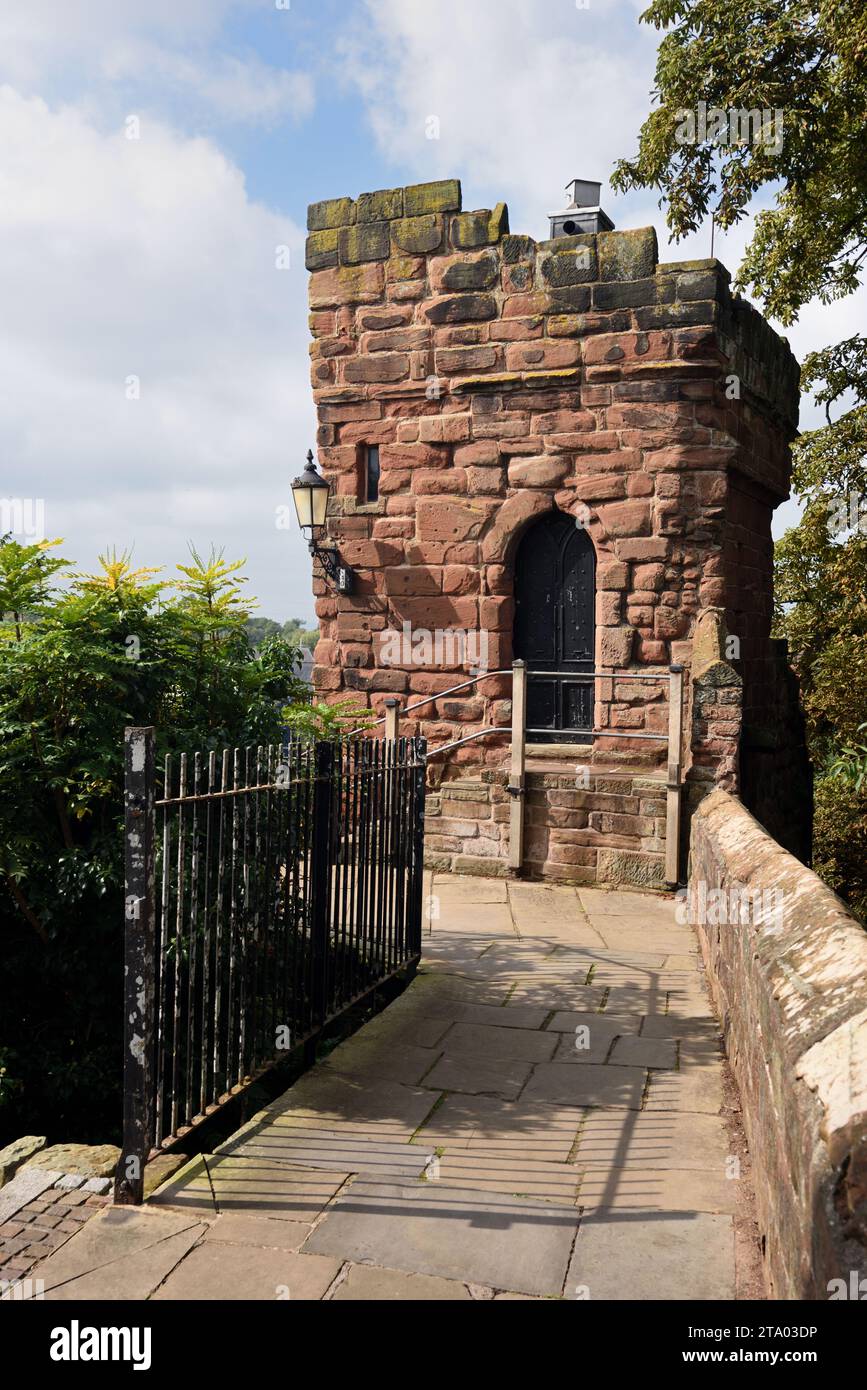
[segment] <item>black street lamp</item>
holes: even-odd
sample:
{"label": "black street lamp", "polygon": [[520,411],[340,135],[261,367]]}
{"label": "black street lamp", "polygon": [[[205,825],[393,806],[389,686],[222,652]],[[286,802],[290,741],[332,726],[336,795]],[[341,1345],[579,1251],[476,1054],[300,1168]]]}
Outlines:
{"label": "black street lamp", "polygon": [[325,547],[319,543],[326,530],[327,505],[331,486],[316,470],[312,449],[308,454],[304,471],[291,485],[299,526],[308,544],[311,556],[319,560],[327,580],[331,581],[337,593],[348,594],[352,592],[354,575],[351,568],[341,563],[337,547]]}

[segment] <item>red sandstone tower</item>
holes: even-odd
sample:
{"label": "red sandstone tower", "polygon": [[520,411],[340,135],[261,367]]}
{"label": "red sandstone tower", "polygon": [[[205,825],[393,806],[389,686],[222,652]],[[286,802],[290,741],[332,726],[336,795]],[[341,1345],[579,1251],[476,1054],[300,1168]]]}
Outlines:
{"label": "red sandstone tower", "polygon": [[[381,713],[389,697],[405,705],[442,695],[402,719],[402,732],[424,734],[432,750],[511,721],[511,676],[494,675],[454,695],[447,691],[480,671],[507,672],[516,657],[530,665],[524,872],[575,881],[661,883],[665,848],[665,745],[644,737],[667,730],[669,664],[685,666],[687,702],[681,757],[691,804],[712,784],[737,791],[776,837],[800,853],[809,821],[809,780],[794,686],[781,644],[772,641],[772,512],[789,493],[790,450],[798,415],[798,364],[753,307],[729,293],[729,274],[717,260],[659,263],[654,229],[571,231],[611,226],[599,210],[554,218],[549,242],[510,233],[507,208],[462,212],[460,183],[447,181],[316,203],[308,210],[312,381],[318,413],[318,462],[332,486],[328,536],[357,575],[353,594],[337,595],[319,578],[313,580],[322,632],[313,679],[321,699],[353,698]],[[430,862],[462,872],[508,873],[508,732],[475,739],[432,759],[427,842]]]}

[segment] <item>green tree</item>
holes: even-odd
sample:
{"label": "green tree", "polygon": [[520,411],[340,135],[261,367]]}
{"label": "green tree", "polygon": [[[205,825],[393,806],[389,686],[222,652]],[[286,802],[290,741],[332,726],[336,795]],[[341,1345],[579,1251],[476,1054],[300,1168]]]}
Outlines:
{"label": "green tree", "polygon": [[[721,6],[708,0],[654,0],[640,18],[664,33],[659,45],[652,109],[641,129],[637,156],[617,162],[612,182],[618,190],[653,188],[659,192],[669,228],[677,239],[698,229],[710,214],[724,230],[750,214],[758,197],[770,203],[755,214],[752,235],[734,284],[787,327],[812,300],[830,304],[858,288],[867,251],[867,9],[862,0],[739,0]],[[817,768],[816,867],[863,912],[867,906],[867,885],[852,865],[852,847],[867,844],[867,793],[863,782],[846,776],[855,734],[867,714],[867,341],[858,334],[806,358],[801,384],[825,410],[825,425],[802,434],[794,449],[794,489],[805,506],[800,524],[789,530],[777,548],[777,633],[787,637],[801,679],[811,750]]]}
{"label": "green tree", "polygon": [[150,569],[133,569],[128,555],[105,555],[96,575],[68,575],[66,589],[56,587],[68,566],[49,546],[21,546],[7,538],[0,546],[0,875],[7,891],[0,891],[0,996],[4,1003],[0,1048],[4,1068],[0,1093],[0,1133],[47,1127],[63,1138],[108,1138],[117,1126],[120,1067],[122,876],[122,751],[124,726],[154,724],[158,733],[158,767],[165,752],[280,741],[284,706],[308,702],[309,692],[296,676],[297,652],[278,637],[253,648],[244,632],[251,603],[243,599],[241,567],[213,551],[206,559],[194,552],[172,583]]}

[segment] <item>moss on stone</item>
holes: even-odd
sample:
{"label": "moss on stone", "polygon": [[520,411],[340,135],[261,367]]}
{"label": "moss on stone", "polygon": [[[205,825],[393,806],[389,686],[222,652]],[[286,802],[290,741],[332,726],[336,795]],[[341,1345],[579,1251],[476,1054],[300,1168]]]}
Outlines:
{"label": "moss on stone", "polygon": [[357,200],[357,223],[369,223],[403,217],[404,205],[404,188],[397,188],[361,194]]}
{"label": "moss on stone", "polygon": [[472,249],[486,245],[491,242],[490,229],[493,215],[490,210],[485,209],[459,214],[451,220],[451,244],[457,249]]}
{"label": "moss on stone", "polygon": [[445,180],[410,186],[404,189],[404,209],[406,217],[449,211],[459,211],[462,205],[461,185],[459,180]]}
{"label": "moss on stone", "polygon": [[356,221],[356,207],[354,201],[349,198],[338,198],[319,202],[310,205],[308,209],[308,231],[322,231],[349,225]]}
{"label": "moss on stone", "polygon": [[521,373],[501,373],[499,374],[490,374],[483,376],[463,378],[459,381],[454,381],[451,388],[453,394],[478,393],[489,393],[501,390],[518,389],[524,384],[524,379]]}
{"label": "moss on stone", "polygon": [[391,234],[394,244],[399,250],[412,254],[425,254],[438,250],[443,240],[444,228],[443,217],[433,214],[429,214],[395,220],[391,225]]}
{"label": "moss on stone", "polygon": [[523,260],[529,260],[535,256],[536,248],[536,242],[529,236],[507,234],[503,237],[502,246],[503,261],[507,264],[515,264]]}
{"label": "moss on stone", "polygon": [[636,230],[599,233],[597,237],[597,246],[599,266],[599,278],[603,281],[627,281],[647,278],[655,274],[658,257],[657,239],[654,228],[642,228]]}
{"label": "moss on stone", "polygon": [[341,228],[339,232],[339,251],[341,265],[354,265],[369,261],[388,259],[391,248],[390,243],[389,224],[384,222],[362,224]]}
{"label": "moss on stone", "polygon": [[307,237],[305,263],[308,270],[312,271],[335,267],[338,263],[338,244],[339,232],[336,228],[312,233]]}
{"label": "moss on stone", "polygon": [[490,215],[488,227],[488,240],[492,243],[498,243],[509,231],[509,217],[507,204],[500,202]]}
{"label": "moss on stone", "polygon": [[443,275],[442,282],[444,289],[452,291],[463,291],[488,289],[495,284],[499,273],[499,260],[495,253],[487,252],[473,260],[456,261],[447,268]]}
{"label": "moss on stone", "polygon": [[588,247],[581,247],[558,253],[542,258],[541,267],[542,276],[548,285],[561,288],[584,284],[597,279],[597,260],[595,250]]}

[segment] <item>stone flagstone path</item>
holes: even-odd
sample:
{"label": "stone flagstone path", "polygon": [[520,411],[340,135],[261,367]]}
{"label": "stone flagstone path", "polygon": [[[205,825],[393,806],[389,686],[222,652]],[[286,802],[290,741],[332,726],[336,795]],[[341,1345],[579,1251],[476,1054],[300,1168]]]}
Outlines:
{"label": "stone flagstone path", "polygon": [[107,1208],[32,1272],[54,1299],[727,1299],[756,1293],[749,1247],[750,1199],[723,1103],[724,1068],[693,931],[677,923],[673,901],[646,894],[437,876],[429,884],[434,909],[420,973],[404,994],[217,1150],[192,1160],[141,1209]]}

